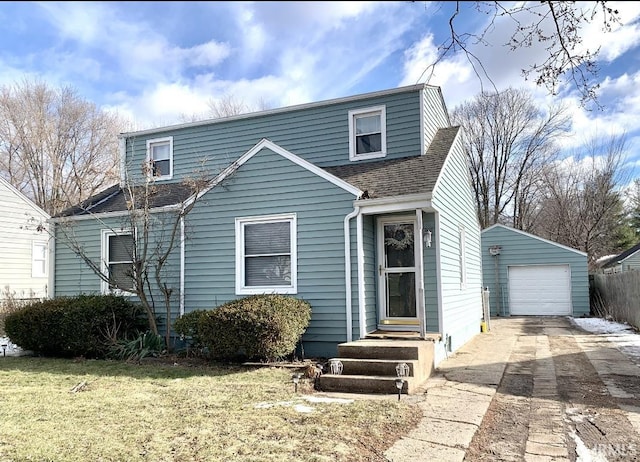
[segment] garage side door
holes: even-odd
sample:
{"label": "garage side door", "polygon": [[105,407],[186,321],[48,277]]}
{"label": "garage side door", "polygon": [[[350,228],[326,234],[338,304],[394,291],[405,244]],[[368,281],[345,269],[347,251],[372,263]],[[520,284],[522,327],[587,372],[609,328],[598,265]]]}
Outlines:
{"label": "garage side door", "polygon": [[570,271],[569,265],[537,265],[533,266],[514,266],[508,268],[509,298],[510,314],[515,315],[568,315],[572,314]]}

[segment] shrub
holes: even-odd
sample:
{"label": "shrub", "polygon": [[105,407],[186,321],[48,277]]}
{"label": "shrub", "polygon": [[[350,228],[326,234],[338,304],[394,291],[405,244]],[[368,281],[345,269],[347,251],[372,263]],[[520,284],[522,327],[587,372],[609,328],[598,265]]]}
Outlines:
{"label": "shrub", "polygon": [[205,346],[200,335],[199,326],[202,318],[207,314],[207,310],[194,310],[179,317],[174,323],[174,331],[180,336],[181,340],[185,341],[189,348],[202,355]]}
{"label": "shrub", "polygon": [[157,357],[164,351],[164,341],[163,337],[150,331],[142,332],[137,338],[131,340],[127,339],[121,339],[111,346],[109,356],[119,360],[124,360],[128,361],[135,360],[139,361],[144,358],[149,357]]}
{"label": "shrub", "polygon": [[72,357],[76,356],[95,357],[105,357],[112,345],[121,339],[137,336],[145,324],[139,306],[121,297],[113,295],[82,295],[75,297],[61,297],[29,304],[9,314],[5,319],[5,327],[6,333],[13,343],[26,350],[30,350],[46,356]]}
{"label": "shrub", "polygon": [[293,353],[299,340],[309,324],[311,316],[311,306],[308,302],[291,297],[273,294],[256,295],[232,301],[206,313],[199,322],[199,330],[202,342],[208,347],[212,357],[229,360],[248,359],[263,360],[277,360]]}

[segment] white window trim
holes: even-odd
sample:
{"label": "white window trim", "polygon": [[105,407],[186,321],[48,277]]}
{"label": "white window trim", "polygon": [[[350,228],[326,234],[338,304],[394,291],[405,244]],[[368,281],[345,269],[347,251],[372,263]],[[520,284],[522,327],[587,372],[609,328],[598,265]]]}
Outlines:
{"label": "white window trim", "polygon": [[155,180],[168,180],[172,179],[173,175],[173,136],[159,138],[147,140],[146,145],[147,149],[146,158],[147,161],[151,166],[153,161],[152,156],[151,145],[156,144],[164,143],[169,142],[169,174],[161,176],[154,176],[151,168],[150,173],[151,177]]}
{"label": "white window trim", "polygon": [[466,287],[467,278],[466,269],[466,234],[465,229],[462,225],[459,229],[459,247],[460,281],[460,288],[463,289]]}
{"label": "white window trim", "polygon": [[[47,242],[39,241],[32,241],[32,278],[43,278],[47,277],[48,261],[48,246]],[[44,247],[45,251],[44,256],[44,260],[40,259],[36,259],[37,254],[36,251],[36,247],[40,247]],[[36,265],[36,262],[42,262],[43,264]],[[41,267],[45,271],[38,271]]]}
{"label": "white window trim", "polygon": [[[135,233],[129,229],[125,229],[116,231],[111,229],[102,229],[101,246],[101,267],[102,273],[108,277],[108,253],[109,255],[108,237],[120,235],[131,235],[135,241]],[[116,295],[136,295],[132,292],[119,289],[110,289],[107,281],[101,280],[101,290],[102,294],[107,295],[111,294]]]}
{"label": "white window trim", "polygon": [[[349,157],[351,161],[355,161],[372,159],[385,157],[387,152],[386,131],[386,106],[378,106],[349,111]],[[356,144],[355,121],[357,116],[367,115],[365,114],[379,114],[381,119],[381,151],[377,152],[362,154],[356,154]]]}
{"label": "white window trim", "polygon": [[[283,294],[297,294],[297,221],[296,214],[282,214],[274,215],[236,218],[235,223],[236,259],[236,295],[249,295],[270,293]],[[244,284],[245,279],[244,234],[244,226],[247,224],[255,224],[275,222],[283,222],[287,220],[290,224],[291,284],[287,286],[258,286],[246,287]]]}

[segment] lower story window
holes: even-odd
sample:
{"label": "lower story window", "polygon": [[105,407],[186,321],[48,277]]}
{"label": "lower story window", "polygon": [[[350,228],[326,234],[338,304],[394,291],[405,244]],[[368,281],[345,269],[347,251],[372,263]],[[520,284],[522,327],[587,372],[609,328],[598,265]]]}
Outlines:
{"label": "lower story window", "polygon": [[104,230],[102,238],[102,253],[103,271],[109,282],[103,282],[103,293],[133,292],[135,287],[133,273],[134,238],[132,233],[128,231],[117,232],[109,230]]}
{"label": "lower story window", "polygon": [[296,217],[292,214],[245,218],[236,218],[236,294],[274,293],[293,294],[297,289],[296,248]]}

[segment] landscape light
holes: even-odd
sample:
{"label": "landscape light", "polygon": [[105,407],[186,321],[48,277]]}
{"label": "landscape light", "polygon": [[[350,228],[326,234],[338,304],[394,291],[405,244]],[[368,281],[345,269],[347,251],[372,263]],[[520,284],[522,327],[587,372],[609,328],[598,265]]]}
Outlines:
{"label": "landscape light", "polygon": [[298,388],[298,384],[302,375],[301,373],[294,373],[292,377],[292,381],[294,384],[294,390],[297,394]]}
{"label": "landscape light", "polygon": [[395,381],[396,388],[398,389],[398,402],[399,400],[400,402],[402,389],[404,385],[404,380],[401,378],[397,378]]}

